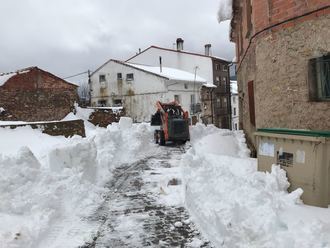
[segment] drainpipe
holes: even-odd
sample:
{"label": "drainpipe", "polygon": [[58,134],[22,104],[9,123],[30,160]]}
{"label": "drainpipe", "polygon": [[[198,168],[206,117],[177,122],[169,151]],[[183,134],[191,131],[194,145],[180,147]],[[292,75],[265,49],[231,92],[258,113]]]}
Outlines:
{"label": "drainpipe", "polygon": [[211,121],[213,125],[214,123],[214,118],[213,115],[214,117],[213,102],[213,92],[214,88],[211,88],[210,92],[211,104]]}

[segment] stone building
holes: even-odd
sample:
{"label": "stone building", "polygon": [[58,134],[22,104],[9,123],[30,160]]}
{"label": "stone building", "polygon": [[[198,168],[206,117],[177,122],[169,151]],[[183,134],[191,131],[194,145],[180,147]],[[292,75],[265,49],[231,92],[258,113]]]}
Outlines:
{"label": "stone building", "polygon": [[78,86],[68,82],[50,73],[36,67],[30,67],[16,72],[0,74],[0,120],[27,121],[44,121],[61,120],[73,109],[75,100],[77,102],[77,88]]}
{"label": "stone building", "polygon": [[326,0],[307,0],[303,1],[291,0],[233,0],[233,17],[231,23],[231,41],[236,42],[236,53],[238,64],[237,69],[238,79],[240,127],[244,129],[251,148],[255,148],[255,139],[253,134],[257,128],[282,128],[320,130],[330,130],[330,19],[330,2]]}

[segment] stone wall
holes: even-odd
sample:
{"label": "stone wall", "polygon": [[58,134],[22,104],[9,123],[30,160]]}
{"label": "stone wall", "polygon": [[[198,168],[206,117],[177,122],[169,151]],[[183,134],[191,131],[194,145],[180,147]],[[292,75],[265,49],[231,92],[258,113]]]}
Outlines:
{"label": "stone wall", "polygon": [[89,122],[93,123],[95,126],[106,127],[110,124],[114,122],[119,122],[119,120],[121,116],[125,116],[125,112],[124,109],[119,112],[113,112],[112,110],[108,109],[104,109],[100,108],[100,109],[95,108],[95,110],[89,117]]}
{"label": "stone wall", "polygon": [[0,86],[0,107],[4,108],[7,111],[0,116],[0,120],[41,121],[50,121],[63,119],[68,113],[72,111],[74,102],[77,100],[77,86],[66,82],[63,80],[53,75],[38,68],[33,68],[28,73],[18,74],[9,79],[3,86]]}
{"label": "stone wall", "polygon": [[245,124],[243,126],[248,138],[255,144],[253,134],[255,127],[250,123],[247,83],[252,80],[254,81],[256,128],[290,128],[297,129],[330,130],[330,101],[325,101],[321,102],[311,101],[309,96],[308,63],[309,59],[324,55],[330,52],[330,15],[323,15],[316,19],[311,19],[301,23],[274,31],[268,31],[254,40],[251,45],[238,71],[238,84],[240,100],[240,122]]}
{"label": "stone wall", "polygon": [[281,127],[297,129],[330,130],[330,101],[316,102],[310,100],[309,94],[308,63],[310,59],[324,55],[330,52],[330,15],[315,20],[307,21],[295,26],[280,30],[275,33],[271,33],[259,39],[256,49],[256,55],[257,73],[255,93],[258,104],[256,107],[257,116],[256,121],[257,127]]}
{"label": "stone wall", "polygon": [[1,128],[11,127],[9,128],[14,129],[18,127],[26,126],[30,126],[34,129],[38,129],[42,130],[42,132],[52,136],[60,136],[71,137],[75,135],[79,135],[80,136],[85,137],[85,129],[83,120],[72,120],[72,121],[50,122],[43,122],[30,124],[8,125],[0,125]]}

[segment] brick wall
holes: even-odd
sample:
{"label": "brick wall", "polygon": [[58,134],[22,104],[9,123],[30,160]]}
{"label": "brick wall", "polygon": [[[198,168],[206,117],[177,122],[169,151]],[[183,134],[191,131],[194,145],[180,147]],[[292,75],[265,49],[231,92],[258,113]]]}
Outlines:
{"label": "brick wall", "polygon": [[60,120],[64,118],[68,113],[72,111],[74,102],[77,100],[77,93],[76,86],[68,83],[53,75],[37,68],[33,68],[29,72],[16,75],[9,79],[4,85],[0,87],[0,107],[3,107],[7,113],[0,116],[0,120],[11,120],[34,121],[43,121]]}
{"label": "brick wall", "polygon": [[[301,16],[308,13],[330,6],[330,2],[327,0],[241,0],[233,0],[237,2],[236,6],[240,6],[238,10],[235,13],[232,23],[233,31],[232,29],[233,34],[232,38],[237,47],[237,56],[239,63],[244,55],[251,39],[255,34],[265,29],[271,28],[273,26],[289,19]],[[302,18],[285,23],[279,27],[274,28],[277,29],[282,29],[310,19],[316,19],[321,15],[325,15],[330,13],[330,9],[323,10]],[[251,1],[251,15],[248,14],[248,5]],[[251,21],[252,26],[250,31],[248,23]]]}

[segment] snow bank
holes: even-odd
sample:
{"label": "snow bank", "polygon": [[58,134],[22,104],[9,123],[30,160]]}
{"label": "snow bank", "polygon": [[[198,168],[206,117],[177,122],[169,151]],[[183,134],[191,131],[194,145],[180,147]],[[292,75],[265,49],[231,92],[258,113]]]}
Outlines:
{"label": "snow bank", "polygon": [[191,136],[192,147],[183,158],[182,164],[184,168],[185,198],[186,204],[194,220],[216,247],[326,247],[330,246],[330,210],[304,206],[299,199],[303,191],[299,189],[291,193],[286,192],[289,185],[284,171],[277,166],[273,165],[271,173],[257,172],[256,160],[249,158],[243,133],[239,131],[234,132],[227,130],[221,130],[211,126],[205,127],[199,125],[192,129]]}
{"label": "snow bank", "polygon": [[123,163],[133,162],[150,154],[154,155],[158,147],[152,143],[153,131],[148,124],[132,124],[131,120],[126,118],[117,123],[109,125],[107,129],[94,127],[92,131],[90,129],[86,138],[76,137],[71,138],[55,137],[44,134],[39,130],[34,130],[29,127],[21,127],[16,129],[0,128],[0,193],[1,197],[0,206],[0,247],[76,247],[82,244],[96,228],[93,223],[87,222],[88,218],[103,200],[102,194],[107,190],[104,186],[111,178],[113,169]]}

